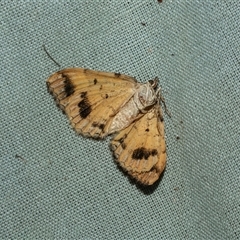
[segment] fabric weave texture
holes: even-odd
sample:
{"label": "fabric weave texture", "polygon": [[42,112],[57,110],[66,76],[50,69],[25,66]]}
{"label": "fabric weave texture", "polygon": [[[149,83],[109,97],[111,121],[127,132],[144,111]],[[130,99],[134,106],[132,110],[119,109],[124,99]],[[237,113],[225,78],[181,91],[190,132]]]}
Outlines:
{"label": "fabric weave texture", "polygon": [[[0,207],[1,224],[0,239],[240,239],[240,160],[240,44],[240,4],[238,0],[220,1],[209,1],[166,0],[161,3],[156,0],[105,1],[6,1],[0,1],[1,78],[0,157],[1,166]],[[164,114],[167,149],[167,167],[159,182],[151,187],[141,187],[130,180],[115,164],[109,147],[110,136],[101,142],[77,135],[71,128],[67,119],[56,106],[46,87],[46,79],[53,73],[63,68],[74,66],[127,74],[143,82],[158,76],[167,107],[171,114],[171,118]],[[43,49],[43,43],[51,56],[61,65],[60,69],[47,55]]]}

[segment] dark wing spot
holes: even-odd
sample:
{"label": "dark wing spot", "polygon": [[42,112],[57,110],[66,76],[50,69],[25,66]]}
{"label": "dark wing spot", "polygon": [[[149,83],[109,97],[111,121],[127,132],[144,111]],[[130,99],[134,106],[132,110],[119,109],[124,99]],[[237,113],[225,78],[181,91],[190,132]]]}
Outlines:
{"label": "dark wing spot", "polygon": [[125,135],[118,140],[120,143],[123,143],[125,138],[127,137],[127,134],[123,134]]}
{"label": "dark wing spot", "polygon": [[147,159],[149,155],[149,154],[145,148],[141,147],[142,148],[138,148],[133,151],[132,158],[135,159],[141,159],[146,157]]}
{"label": "dark wing spot", "polygon": [[106,100],[108,98],[108,94],[106,94],[105,96]]}
{"label": "dark wing spot", "polygon": [[118,141],[123,149],[127,148],[126,147],[126,143],[125,145],[124,140],[126,137],[126,133],[123,137],[118,140]]}
{"label": "dark wing spot", "polygon": [[126,149],[126,143],[125,145],[124,141],[127,136],[126,133],[124,136],[117,140],[120,144],[123,149]]}
{"label": "dark wing spot", "polygon": [[87,92],[81,92],[81,96],[80,94],[81,98],[85,98],[87,94]]}
{"label": "dark wing spot", "polygon": [[121,73],[114,73],[116,77],[120,77],[121,75]]}
{"label": "dark wing spot", "polygon": [[164,121],[163,117],[158,111],[158,117],[162,123]]}
{"label": "dark wing spot", "polygon": [[121,144],[121,145],[123,149],[126,149],[126,145],[123,141]]}
{"label": "dark wing spot", "polygon": [[164,121],[163,116],[160,116],[160,121],[163,122]]}
{"label": "dark wing spot", "polygon": [[95,77],[94,81],[94,85],[98,84],[97,83],[97,79]]}
{"label": "dark wing spot", "polygon": [[99,127],[99,129],[103,130],[105,126],[104,124],[101,124],[97,127]]}
{"label": "dark wing spot", "polygon": [[143,147],[139,148],[138,148],[133,151],[132,158],[138,160],[145,158],[143,159],[147,160],[150,155],[154,156],[157,155],[157,151],[156,149],[150,150],[147,149]]}
{"label": "dark wing spot", "polygon": [[149,131],[148,127],[147,129],[145,129],[146,132],[150,132]]}
{"label": "dark wing spot", "polygon": [[97,127],[98,125],[98,123],[97,122],[93,122],[92,125],[93,127]]}
{"label": "dark wing spot", "polygon": [[151,154],[153,156],[157,155],[158,153],[156,149],[152,149]]}
{"label": "dark wing spot", "polygon": [[86,96],[85,98],[84,98],[80,101],[78,105],[79,109],[79,113],[82,118],[86,118],[91,112],[92,111],[91,106]]}
{"label": "dark wing spot", "polygon": [[74,86],[68,76],[63,74],[64,75],[62,75],[65,80],[64,81],[64,90],[66,93],[66,97],[67,97],[73,94],[75,90],[74,91]]}
{"label": "dark wing spot", "polygon": [[93,122],[92,125],[94,127],[98,127],[99,129],[104,130],[105,125],[103,124],[104,123],[100,124],[96,122]]}

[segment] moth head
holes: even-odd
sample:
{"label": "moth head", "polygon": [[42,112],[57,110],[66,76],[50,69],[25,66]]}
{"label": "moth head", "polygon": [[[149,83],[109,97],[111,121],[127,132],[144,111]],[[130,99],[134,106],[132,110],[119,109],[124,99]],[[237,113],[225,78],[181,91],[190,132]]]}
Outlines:
{"label": "moth head", "polygon": [[149,108],[156,103],[158,99],[155,89],[158,83],[158,78],[153,79],[155,80],[150,80],[146,83],[145,84],[141,84],[137,90],[137,91],[134,96],[134,100],[137,106],[140,111],[144,112],[148,111]]}

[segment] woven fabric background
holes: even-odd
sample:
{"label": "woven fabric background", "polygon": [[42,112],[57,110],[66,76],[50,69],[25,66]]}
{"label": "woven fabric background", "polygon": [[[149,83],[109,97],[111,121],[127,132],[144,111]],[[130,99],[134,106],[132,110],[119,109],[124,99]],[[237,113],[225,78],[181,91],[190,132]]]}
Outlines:
{"label": "woven fabric background", "polygon": [[[239,0],[224,1],[220,0],[195,1],[181,0],[163,0],[161,4],[158,0],[100,1],[4,1],[0,2],[1,77],[0,156],[0,211],[1,221],[0,239],[240,239],[240,231],[240,59],[240,5]],[[77,135],[71,128],[66,117],[59,110],[47,90],[45,82],[49,75],[60,69],[47,55],[42,48],[43,43],[61,68],[76,66],[106,71],[119,72],[134,76],[142,83],[158,75],[167,106],[173,117],[164,116],[167,147],[167,167],[159,183],[151,187],[141,188],[120,171],[114,161],[108,146],[110,137],[103,141],[87,139]]]}

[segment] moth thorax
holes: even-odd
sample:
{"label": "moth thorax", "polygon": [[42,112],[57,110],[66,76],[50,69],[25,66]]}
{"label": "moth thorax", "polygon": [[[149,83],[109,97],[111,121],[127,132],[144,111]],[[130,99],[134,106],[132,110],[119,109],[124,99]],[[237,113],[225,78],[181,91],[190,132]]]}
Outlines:
{"label": "moth thorax", "polygon": [[140,111],[144,112],[149,109],[149,107],[155,104],[157,100],[157,97],[155,91],[149,82],[145,83],[147,84],[142,84],[137,90],[137,91],[134,96],[134,102],[135,102],[137,106]]}

